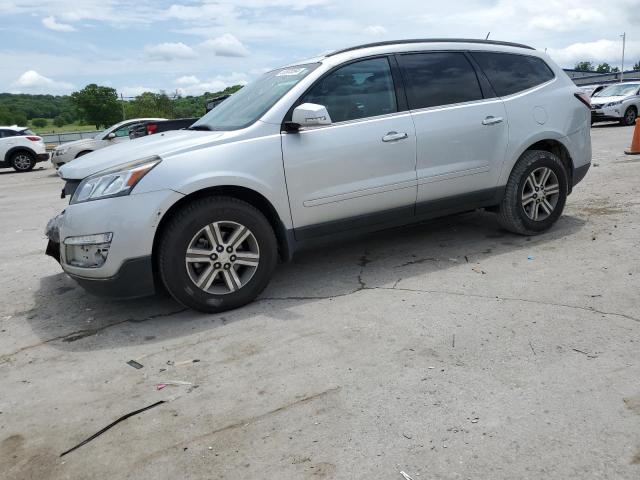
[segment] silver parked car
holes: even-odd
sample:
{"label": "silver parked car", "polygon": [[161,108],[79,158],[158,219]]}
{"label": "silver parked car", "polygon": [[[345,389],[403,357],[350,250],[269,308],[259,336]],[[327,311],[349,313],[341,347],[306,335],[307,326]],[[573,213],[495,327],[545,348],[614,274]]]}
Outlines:
{"label": "silver parked car", "polygon": [[634,125],[640,111],[640,82],[625,82],[610,85],[594,94],[591,100],[592,107],[592,123],[603,121],[617,121],[626,126],[630,126]]}
{"label": "silver parked car", "polygon": [[217,312],[249,303],[265,288],[279,259],[287,262],[300,247],[319,238],[367,231],[485,207],[496,212],[503,227],[518,234],[533,235],[548,230],[561,215],[568,193],[586,175],[591,159],[589,98],[545,54],[525,46],[503,42],[449,39],[387,42],[354,47],[270,71],[220,104],[187,130],[173,131],[105,149],[60,168],[71,204],[48,225],[49,253],[58,257],[63,269],[89,291],[120,296],[142,296],[162,286],[180,303],[202,311]]}
{"label": "silver parked car", "polygon": [[141,122],[166,120],[159,118],[139,118],[137,119],[130,119],[116,124],[98,133],[93,137],[65,143],[56,147],[52,153],[51,160],[56,169],[65,164],[75,159],[93,151],[115,144],[129,141],[129,128]]}

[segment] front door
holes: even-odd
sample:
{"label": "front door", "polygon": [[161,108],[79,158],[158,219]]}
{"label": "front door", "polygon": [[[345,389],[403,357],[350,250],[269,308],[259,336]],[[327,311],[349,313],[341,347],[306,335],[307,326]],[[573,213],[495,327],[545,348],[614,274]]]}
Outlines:
{"label": "front door", "polygon": [[416,143],[413,122],[408,111],[399,112],[393,79],[388,58],[380,57],[350,63],[335,70],[318,81],[300,102],[325,105],[332,120],[332,125],[301,129],[298,133],[282,133],[283,157],[291,210],[296,238],[303,239],[383,222],[397,215],[412,215],[416,196]]}

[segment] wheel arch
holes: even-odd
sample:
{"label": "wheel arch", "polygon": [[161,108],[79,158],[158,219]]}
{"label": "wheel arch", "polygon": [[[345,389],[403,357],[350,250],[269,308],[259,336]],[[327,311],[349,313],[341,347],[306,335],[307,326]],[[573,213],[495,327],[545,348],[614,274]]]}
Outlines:
{"label": "wheel arch", "polygon": [[547,151],[559,157],[565,167],[567,174],[569,193],[571,193],[573,182],[574,163],[569,150],[565,144],[558,138],[554,136],[547,136],[545,137],[532,139],[523,146],[514,156],[515,160],[505,172],[503,182],[506,183],[517,162],[525,152],[533,150]]}
{"label": "wheel arch", "polygon": [[284,262],[290,261],[293,255],[293,236],[281,219],[272,203],[260,193],[250,188],[234,185],[219,185],[196,190],[186,195],[169,207],[160,220],[155,231],[153,242],[152,251],[154,278],[157,278],[157,255],[160,239],[167,224],[180,209],[192,202],[202,198],[214,196],[226,196],[236,198],[248,203],[257,209],[267,218],[273,229],[277,240],[279,257]]}
{"label": "wheel arch", "polygon": [[36,152],[31,149],[25,146],[20,145],[10,148],[5,154],[4,161],[9,162],[12,156],[17,153],[22,151],[26,152],[34,157],[36,156]]}

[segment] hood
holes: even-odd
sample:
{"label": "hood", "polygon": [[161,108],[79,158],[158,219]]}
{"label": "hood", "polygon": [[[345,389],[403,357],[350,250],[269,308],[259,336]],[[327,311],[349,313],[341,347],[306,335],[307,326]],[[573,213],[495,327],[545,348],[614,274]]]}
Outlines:
{"label": "hood", "polygon": [[591,99],[591,103],[594,104],[604,104],[612,102],[614,102],[622,100],[626,98],[626,96],[607,96],[605,97],[592,97]]}
{"label": "hood", "polygon": [[64,179],[83,179],[92,174],[124,164],[152,156],[158,156],[164,160],[174,155],[191,150],[195,150],[231,140],[240,135],[240,131],[217,132],[213,131],[177,130],[143,137],[130,141],[109,146],[82,156],[64,165],[59,169],[58,174]]}
{"label": "hood", "polygon": [[78,146],[87,145],[96,141],[94,138],[84,138],[86,139],[82,139],[74,141],[66,142],[56,147],[55,150],[65,149],[65,148]]}

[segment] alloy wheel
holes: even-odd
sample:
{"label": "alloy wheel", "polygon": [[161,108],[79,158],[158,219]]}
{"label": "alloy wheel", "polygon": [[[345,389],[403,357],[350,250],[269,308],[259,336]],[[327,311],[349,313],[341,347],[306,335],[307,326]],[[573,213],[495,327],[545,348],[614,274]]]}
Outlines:
{"label": "alloy wheel", "polygon": [[205,226],[195,234],[189,244],[185,254],[185,264],[190,278],[199,289],[211,294],[222,295],[236,292],[249,282],[254,275],[258,267],[260,259],[259,245],[253,233],[247,227],[236,222],[228,221],[218,221]]}
{"label": "alloy wheel", "polygon": [[550,168],[545,167],[541,167],[532,171],[527,177],[522,188],[521,195],[521,202],[525,213],[531,220],[538,221],[544,220],[552,214],[558,202],[560,191],[560,185],[557,176]]}
{"label": "alloy wheel", "polygon": [[28,155],[23,153],[20,153],[14,157],[13,162],[14,167],[19,170],[28,170],[31,166],[31,159]]}

